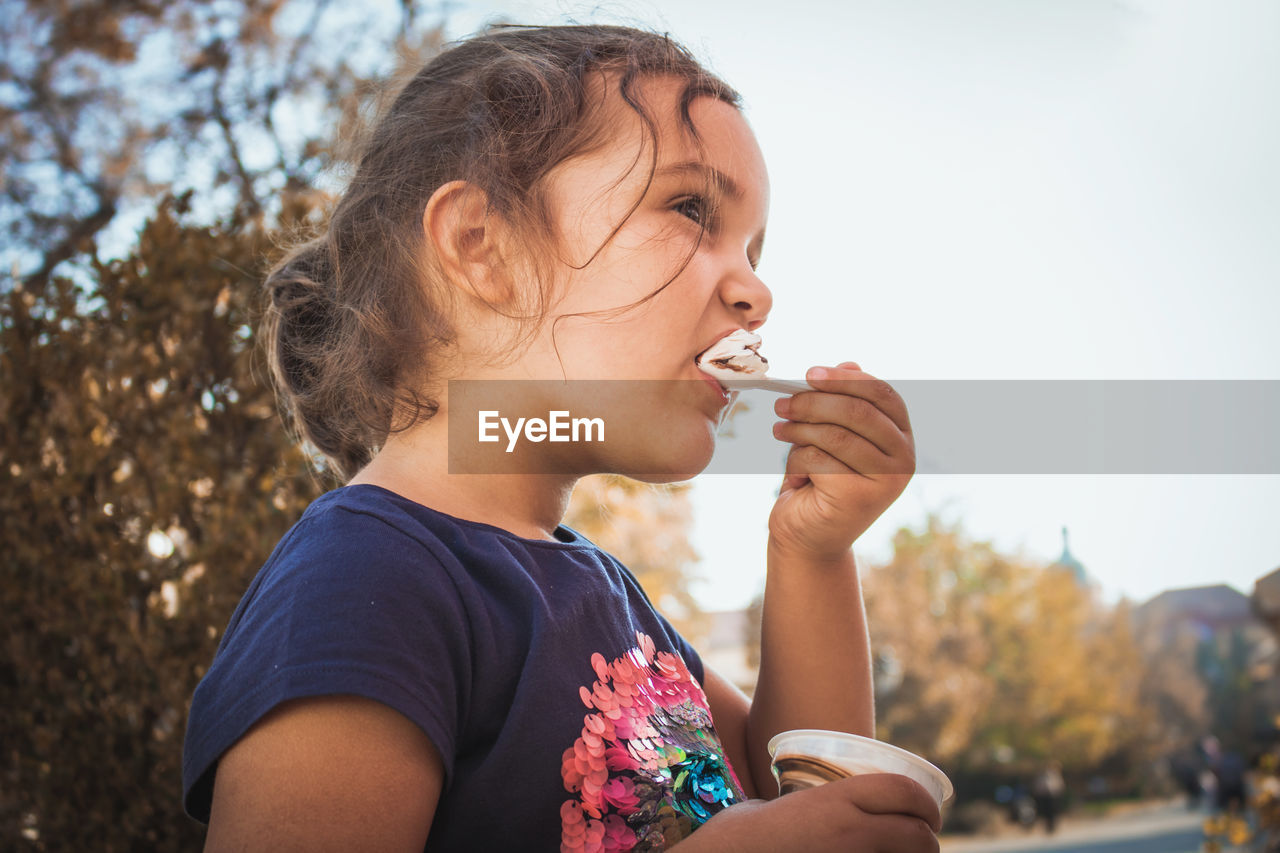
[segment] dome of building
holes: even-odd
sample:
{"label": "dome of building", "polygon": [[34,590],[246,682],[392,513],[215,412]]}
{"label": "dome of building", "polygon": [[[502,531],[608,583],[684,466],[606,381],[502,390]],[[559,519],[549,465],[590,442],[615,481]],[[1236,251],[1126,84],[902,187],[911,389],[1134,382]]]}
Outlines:
{"label": "dome of building", "polygon": [[1088,585],[1088,576],[1084,565],[1070,552],[1068,528],[1063,525],[1062,529],[1063,547],[1062,554],[1051,566],[1055,568],[1070,571],[1080,585]]}

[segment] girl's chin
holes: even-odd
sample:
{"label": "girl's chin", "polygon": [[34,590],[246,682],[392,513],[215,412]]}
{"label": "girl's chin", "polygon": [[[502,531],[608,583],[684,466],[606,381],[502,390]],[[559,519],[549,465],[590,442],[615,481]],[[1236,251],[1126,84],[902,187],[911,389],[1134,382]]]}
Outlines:
{"label": "girl's chin", "polygon": [[682,434],[671,432],[655,434],[656,441],[647,441],[626,456],[615,460],[615,472],[643,482],[658,483],[677,482],[694,478],[710,464],[715,448],[714,425],[709,425],[700,431],[691,429]]}

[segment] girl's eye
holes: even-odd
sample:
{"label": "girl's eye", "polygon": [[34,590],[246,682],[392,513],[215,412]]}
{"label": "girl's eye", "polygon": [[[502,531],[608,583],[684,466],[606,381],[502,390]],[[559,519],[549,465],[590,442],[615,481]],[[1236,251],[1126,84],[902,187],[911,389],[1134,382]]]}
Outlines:
{"label": "girl's eye", "polygon": [[707,200],[700,196],[688,196],[677,201],[673,206],[673,210],[698,225],[705,228],[710,225],[711,213]]}

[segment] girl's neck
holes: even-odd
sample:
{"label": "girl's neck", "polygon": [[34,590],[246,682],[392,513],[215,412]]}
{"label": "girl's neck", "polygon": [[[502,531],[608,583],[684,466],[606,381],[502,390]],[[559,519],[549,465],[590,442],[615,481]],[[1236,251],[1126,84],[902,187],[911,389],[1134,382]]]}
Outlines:
{"label": "girl's neck", "polygon": [[368,484],[380,486],[409,499],[454,517],[494,525],[524,538],[554,540],[554,532],[563,518],[577,477],[569,476],[510,474],[449,474],[445,438],[433,419],[420,427],[392,435],[374,459],[351,480],[349,484]]}

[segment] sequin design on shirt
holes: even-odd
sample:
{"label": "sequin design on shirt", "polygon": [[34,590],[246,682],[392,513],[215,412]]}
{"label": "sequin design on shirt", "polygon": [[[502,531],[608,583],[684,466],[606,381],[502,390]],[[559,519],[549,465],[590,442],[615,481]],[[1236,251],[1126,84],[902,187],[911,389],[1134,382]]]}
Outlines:
{"label": "sequin design on shirt", "polygon": [[563,756],[562,777],[566,790],[579,796],[562,804],[562,851],[657,851],[673,845],[725,807],[746,798],[723,752],[703,691],[678,653],[656,651],[651,637],[637,631],[638,645],[610,663],[598,652],[590,657],[597,679],[590,687],[580,687],[580,697],[588,709],[581,734]]}

